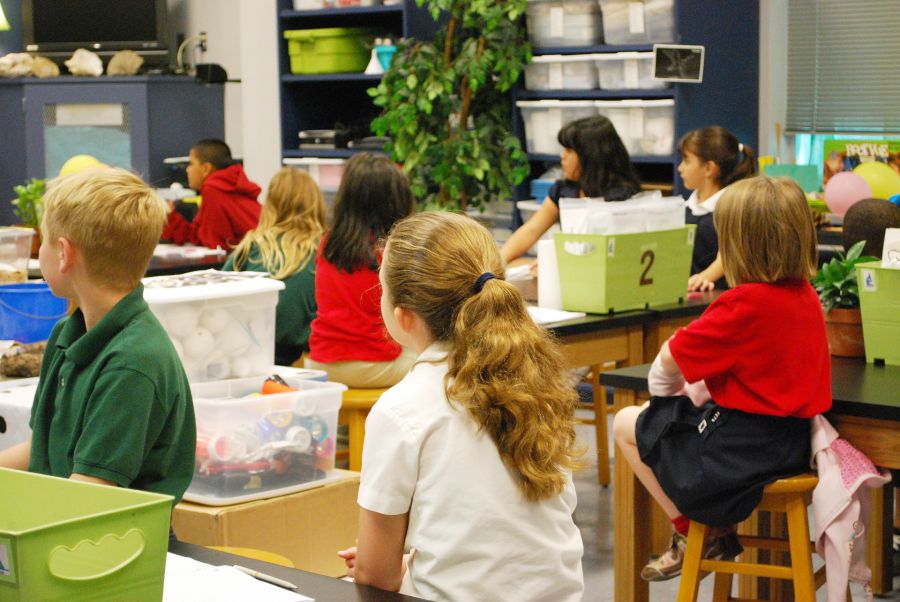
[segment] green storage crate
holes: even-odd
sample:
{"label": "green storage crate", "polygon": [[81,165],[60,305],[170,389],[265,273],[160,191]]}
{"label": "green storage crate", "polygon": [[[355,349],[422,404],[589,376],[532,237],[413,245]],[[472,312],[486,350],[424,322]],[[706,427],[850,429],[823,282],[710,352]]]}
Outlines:
{"label": "green storage crate", "polygon": [[377,33],[376,30],[365,28],[326,28],[324,29],[286,30],[283,34],[288,41],[288,53],[290,57],[291,70],[292,74],[315,74],[364,72],[370,57],[369,47]]}
{"label": "green storage crate", "polygon": [[890,365],[900,365],[900,289],[900,269],[883,268],[880,261],[856,264],[866,358],[868,362],[883,362]]}
{"label": "green storage crate", "polygon": [[0,598],[4,601],[63,601],[98,600],[161,601],[162,595],[172,502],[171,496],[81,482],[0,468]]}
{"label": "green storage crate", "polygon": [[564,310],[603,313],[647,308],[651,306],[681,301],[686,297],[696,225],[689,225],[671,230],[614,235],[554,234],[563,306]]}

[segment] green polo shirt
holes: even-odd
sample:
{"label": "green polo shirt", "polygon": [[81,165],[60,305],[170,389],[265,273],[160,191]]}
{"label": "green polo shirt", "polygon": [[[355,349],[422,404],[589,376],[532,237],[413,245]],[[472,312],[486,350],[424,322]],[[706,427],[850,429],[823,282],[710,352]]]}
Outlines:
{"label": "green polo shirt", "polygon": [[115,482],[120,486],[172,495],[178,501],[190,483],[193,474],[196,443],[195,419],[189,385],[182,365],[168,336],[143,299],[143,286],[139,285],[111,309],[90,331],[86,331],[83,314],[79,309],[54,327],[44,356],[30,423],[33,431],[29,471],[67,478],[74,472]]}
{"label": "green polo shirt", "polygon": [[[285,288],[279,291],[279,298],[276,310],[276,329],[275,344],[277,365],[287,365],[298,358],[301,353],[309,350],[308,343],[311,323],[316,316],[317,307],[315,296],[315,259],[313,256],[303,269],[298,271],[284,279]],[[267,270],[261,260],[258,247],[255,243],[251,248],[246,264],[238,268],[245,271],[267,272]],[[236,269],[234,265],[234,254],[225,263],[223,270],[231,271]]]}

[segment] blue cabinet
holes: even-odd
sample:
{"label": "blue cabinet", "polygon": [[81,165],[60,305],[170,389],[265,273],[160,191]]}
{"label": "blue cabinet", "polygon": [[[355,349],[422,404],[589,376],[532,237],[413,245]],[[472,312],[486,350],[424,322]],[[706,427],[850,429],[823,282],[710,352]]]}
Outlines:
{"label": "blue cabinet", "polygon": [[202,84],[183,76],[136,76],[84,78],[64,77],[43,79],[25,78],[0,81],[0,107],[6,148],[0,161],[0,224],[12,224],[15,220],[11,205],[2,201],[13,197],[12,187],[32,177],[44,178],[55,175],[64,161],[73,154],[90,154],[109,164],[132,169],[154,185],[168,185],[168,178],[163,161],[165,157],[186,155],[191,145],[201,138],[224,138],[224,86]]}

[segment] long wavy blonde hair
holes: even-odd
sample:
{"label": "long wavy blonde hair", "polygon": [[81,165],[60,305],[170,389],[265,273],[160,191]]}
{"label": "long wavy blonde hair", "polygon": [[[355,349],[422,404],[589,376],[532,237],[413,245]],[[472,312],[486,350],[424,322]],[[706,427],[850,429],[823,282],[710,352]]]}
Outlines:
{"label": "long wavy blonde hair", "polygon": [[[450,402],[466,409],[474,421],[492,437],[505,464],[519,475],[519,489],[528,500],[540,500],[558,495],[564,487],[567,473],[579,465],[580,450],[576,450],[573,414],[577,395],[568,384],[560,352],[548,333],[531,320],[519,291],[504,279],[504,266],[490,233],[471,218],[444,212],[422,212],[398,222],[387,239],[385,260],[382,266],[386,288],[393,304],[415,312],[424,320],[436,340],[449,343],[448,374],[444,385]],[[487,271],[496,277],[485,282],[479,292],[475,290],[476,280]]]}
{"label": "long wavy blonde hair", "polygon": [[236,270],[242,269],[250,257],[250,253],[253,243],[258,246],[261,261],[271,276],[276,279],[283,279],[303,269],[313,258],[324,229],[326,209],[322,193],[315,181],[304,171],[285,166],[275,174],[270,183],[257,228],[248,232],[234,251],[234,266]]}

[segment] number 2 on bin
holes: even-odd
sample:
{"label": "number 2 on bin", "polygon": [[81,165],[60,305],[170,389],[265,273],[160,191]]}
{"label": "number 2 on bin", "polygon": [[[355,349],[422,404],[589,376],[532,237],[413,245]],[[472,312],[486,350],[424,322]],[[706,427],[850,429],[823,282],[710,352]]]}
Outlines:
{"label": "number 2 on bin", "polygon": [[647,276],[655,260],[655,254],[653,250],[648,249],[641,254],[641,259],[640,261],[642,265],[646,264],[640,278],[639,285],[642,286],[653,284],[653,278]]}

